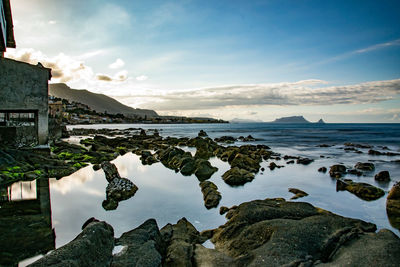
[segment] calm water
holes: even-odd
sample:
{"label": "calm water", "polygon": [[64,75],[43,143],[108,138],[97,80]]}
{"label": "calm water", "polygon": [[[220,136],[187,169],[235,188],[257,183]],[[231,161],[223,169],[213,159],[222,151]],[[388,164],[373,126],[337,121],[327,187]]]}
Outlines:
{"label": "calm water", "polygon": [[[159,129],[162,136],[195,137],[201,128],[212,138],[228,135],[236,137],[251,135],[259,140],[253,144],[265,144],[271,147],[273,151],[284,155],[305,156],[316,160],[308,166],[293,164],[287,165],[284,160],[274,162],[285,167],[271,171],[267,168],[270,162],[263,162],[261,166],[267,169],[262,173],[258,173],[253,181],[240,187],[230,187],[223,182],[221,176],[230,166],[214,157],[209,161],[220,170],[209,179],[217,185],[222,195],[222,199],[218,208],[207,210],[204,206],[198,180],[194,176],[184,176],[166,168],[160,163],[143,166],[136,155],[129,153],[114,160],[122,177],[130,178],[139,188],[135,196],[128,200],[120,202],[118,208],[113,211],[105,211],[101,204],[105,197],[106,181],[102,170],[95,171],[89,166],[80,170],[72,175],[59,180],[51,179],[49,183],[50,193],[52,222],[56,235],[56,248],[70,241],[81,231],[81,226],[88,218],[93,217],[106,221],[113,226],[117,237],[126,231],[133,229],[149,218],[156,218],[160,228],[169,223],[173,223],[185,216],[199,231],[214,228],[226,222],[224,216],[219,215],[219,207],[236,205],[246,201],[276,197],[282,197],[288,200],[292,195],[287,188],[294,187],[305,191],[310,195],[295,201],[304,201],[344,216],[356,218],[375,223],[380,228],[387,228],[400,235],[399,231],[391,226],[387,218],[385,206],[386,196],[374,201],[364,201],[346,191],[336,192],[336,181],[327,174],[320,173],[316,170],[322,166],[328,167],[334,164],[342,163],[349,167],[353,167],[358,162],[372,161],[375,165],[375,171],[367,173],[364,177],[347,176],[354,181],[370,183],[381,188],[387,192],[396,181],[400,180],[400,164],[392,162],[400,157],[371,156],[366,153],[369,149],[360,149],[364,154],[343,151],[343,142],[352,142],[373,145],[376,150],[382,151],[382,146],[386,146],[393,152],[400,152],[400,124],[327,124],[323,125],[235,124],[194,124],[192,125],[102,125],[72,126],[80,128],[112,128],[119,129],[130,128]],[[36,196],[35,182],[12,185],[14,199]],[[389,170],[392,181],[385,184],[375,183],[374,175],[381,170]],[[316,147],[320,144],[331,144],[328,148]],[[186,149],[194,153],[195,149]]]}

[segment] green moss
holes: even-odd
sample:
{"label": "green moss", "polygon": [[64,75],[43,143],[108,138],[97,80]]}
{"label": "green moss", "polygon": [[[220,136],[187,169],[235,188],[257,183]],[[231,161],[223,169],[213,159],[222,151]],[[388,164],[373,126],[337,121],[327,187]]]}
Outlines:
{"label": "green moss", "polygon": [[39,170],[34,170],[34,173],[38,175],[42,175],[43,173],[43,171]]}
{"label": "green moss", "polygon": [[62,160],[67,160],[71,159],[74,155],[72,153],[68,152],[62,152],[58,154],[57,157]]}

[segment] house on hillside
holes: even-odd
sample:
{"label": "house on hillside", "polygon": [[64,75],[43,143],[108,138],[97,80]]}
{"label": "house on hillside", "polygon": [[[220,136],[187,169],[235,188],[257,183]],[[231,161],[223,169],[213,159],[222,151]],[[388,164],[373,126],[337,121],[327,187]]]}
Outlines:
{"label": "house on hillside", "polygon": [[11,11],[10,0],[0,0],[0,86],[0,143],[5,144],[13,144],[17,143],[21,145],[28,144],[47,144],[48,140],[48,82],[51,77],[51,69],[45,68],[39,63],[35,65],[30,64],[6,58],[4,58],[4,53],[7,48],[16,48],[15,44]]}

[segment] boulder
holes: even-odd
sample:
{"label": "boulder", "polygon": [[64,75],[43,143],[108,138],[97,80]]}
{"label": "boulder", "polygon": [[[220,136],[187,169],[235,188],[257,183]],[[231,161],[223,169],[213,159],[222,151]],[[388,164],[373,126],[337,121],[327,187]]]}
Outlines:
{"label": "boulder", "polygon": [[195,245],[203,243],[206,239],[203,237],[201,237],[199,233],[193,225],[184,218],[182,218],[175,225],[168,224],[161,229],[161,233],[165,243],[167,247],[163,266],[192,266]]}
{"label": "boulder", "polygon": [[387,197],[386,204],[386,209],[389,221],[393,227],[394,227],[400,230],[400,182],[396,182],[393,186],[389,192]]}
{"label": "boulder", "polygon": [[105,222],[94,221],[94,222],[88,224],[78,236],[69,243],[51,252],[29,266],[35,267],[50,266],[60,267],[69,266],[110,266],[112,258],[112,251],[114,247],[114,232],[112,227]]}
{"label": "boulder", "polygon": [[140,159],[143,165],[153,165],[151,164],[155,163],[159,161],[152,155],[150,151],[143,151],[142,150]]}
{"label": "boulder", "polygon": [[229,211],[229,208],[225,206],[221,206],[219,211],[220,215],[223,215]]}
{"label": "boulder", "polygon": [[[314,207],[308,203],[300,202],[287,202],[282,199],[266,199],[243,203],[235,209],[229,211],[227,215],[228,221],[215,230],[212,240],[217,251],[235,260],[229,265],[236,266],[309,266],[326,263],[335,266],[349,266],[344,259],[348,259],[352,266],[365,266],[367,261],[380,263],[376,266],[391,266],[400,260],[399,245],[400,239],[388,230],[375,234],[376,226],[357,219],[346,218]],[[347,257],[349,255],[354,255],[354,260]],[[368,246],[364,246],[363,242],[368,242]],[[212,263],[207,266],[217,266]],[[365,261],[360,257],[366,257]]]}
{"label": "boulder", "polygon": [[336,185],[336,189],[337,191],[341,191],[345,190],[351,193],[364,200],[374,200],[378,199],[384,195],[385,193],[383,190],[372,185],[365,183],[361,183],[353,182],[353,181],[349,179],[339,180],[338,178]]}
{"label": "boulder", "polygon": [[346,173],[346,167],[343,165],[338,164],[330,167],[329,173],[332,178],[339,178]]}
{"label": "boulder", "polygon": [[389,182],[390,180],[390,175],[388,171],[383,171],[379,172],[379,173],[374,176],[376,177],[374,177],[376,181],[385,182]]}
{"label": "boulder", "polygon": [[299,164],[308,165],[314,161],[313,159],[305,158],[301,158],[297,159],[296,163]]}
{"label": "boulder", "polygon": [[255,176],[253,173],[247,170],[238,168],[239,167],[233,167],[222,175],[223,180],[229,185],[235,186],[240,185],[242,185],[253,180]]}
{"label": "boulder", "polygon": [[217,168],[212,166],[210,162],[206,160],[202,159],[197,159],[196,162],[196,168],[194,173],[199,180],[199,181],[203,181],[208,179],[219,169]]}
{"label": "boulder", "polygon": [[372,163],[367,162],[367,163],[358,162],[354,167],[356,169],[367,171],[373,171],[375,168],[374,164]]}
{"label": "boulder", "polygon": [[204,181],[199,184],[201,188],[202,194],[203,192],[203,198],[205,206],[208,209],[217,207],[221,199],[221,195],[218,191],[218,187],[213,183],[209,181]]}
{"label": "boulder", "polygon": [[121,252],[114,255],[112,260],[111,267],[130,266],[144,266],[142,267],[162,266],[162,256],[165,252],[165,245],[155,219],[149,219],[141,225],[133,230],[132,230],[121,235],[121,237],[116,240],[116,244],[124,247]]}
{"label": "boulder", "polygon": [[237,139],[231,136],[220,136],[222,137],[216,138],[214,140],[215,142],[226,143],[230,144],[235,142],[236,140]]}
{"label": "boulder", "polygon": [[206,132],[204,130],[200,130],[198,134],[199,137],[207,137],[208,136]]}
{"label": "boulder", "polygon": [[238,167],[238,168],[247,170],[251,172],[256,173],[259,171],[260,167],[259,161],[257,161],[253,159],[247,155],[239,153],[238,154],[237,153],[231,162],[230,161],[231,168]]}
{"label": "boulder", "polygon": [[325,167],[320,167],[318,170],[318,172],[321,172],[326,173],[327,172],[327,168]]}

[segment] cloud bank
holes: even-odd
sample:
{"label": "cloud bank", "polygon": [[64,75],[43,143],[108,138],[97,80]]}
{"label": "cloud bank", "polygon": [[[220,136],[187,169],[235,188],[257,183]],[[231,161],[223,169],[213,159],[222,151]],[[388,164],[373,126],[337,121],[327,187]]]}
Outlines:
{"label": "cloud bank", "polygon": [[234,85],[185,91],[177,91],[155,97],[154,102],[142,105],[159,111],[178,110],[200,110],[221,108],[231,106],[254,106],[277,105],[285,106],[296,105],[322,105],[345,104],[356,104],[375,103],[391,99],[400,94],[400,79],[390,80],[368,82],[350,85],[338,86],[326,86],[327,82],[319,80],[307,80],[295,82],[289,82],[269,84]]}

